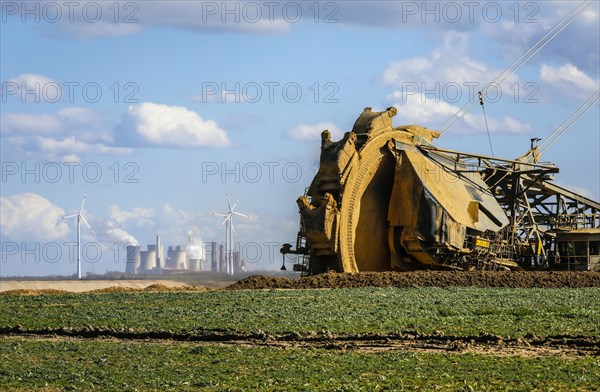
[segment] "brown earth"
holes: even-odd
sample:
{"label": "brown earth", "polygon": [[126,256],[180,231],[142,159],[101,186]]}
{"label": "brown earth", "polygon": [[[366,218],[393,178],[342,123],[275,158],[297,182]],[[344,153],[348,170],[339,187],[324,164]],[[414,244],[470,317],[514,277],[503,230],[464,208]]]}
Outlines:
{"label": "brown earth", "polygon": [[256,275],[240,280],[227,288],[231,290],[248,289],[297,289],[330,288],[379,287],[470,287],[541,288],[557,288],[566,287],[571,288],[600,287],[600,272],[544,271],[529,271],[525,272],[509,271],[415,271],[413,272],[365,272],[352,274],[330,272],[313,276],[303,277],[299,279],[279,278]]}
{"label": "brown earth", "polygon": [[520,338],[505,338],[495,335],[482,333],[474,336],[452,336],[441,333],[425,334],[414,331],[388,333],[342,334],[337,335],[327,331],[302,333],[296,332],[277,334],[268,334],[260,330],[248,333],[217,329],[213,330],[200,329],[180,332],[164,331],[149,331],[130,328],[120,328],[116,329],[90,326],[80,329],[68,327],[27,329],[18,325],[13,327],[0,327],[0,342],[3,337],[14,337],[26,339],[82,339],[86,340],[109,339],[116,341],[139,341],[161,343],[179,342],[184,341],[199,344],[209,344],[251,346],[261,346],[277,348],[318,348],[339,350],[379,351],[398,350],[486,354],[497,356],[561,356],[565,357],[600,356],[600,341],[598,337],[564,335],[541,338],[531,335]]}
{"label": "brown earth", "polygon": [[[367,272],[352,274],[332,272],[298,279],[257,275],[248,277],[228,286],[229,290],[250,289],[303,289],[326,288],[378,287],[452,287],[461,286],[523,288],[554,288],[567,287],[571,288],[600,287],[600,272],[540,271],[517,272],[513,271],[416,271],[412,272]],[[99,293],[146,291],[193,291],[220,288],[229,282],[204,282],[199,286],[172,280],[62,280],[26,281],[0,280],[0,295],[19,294],[23,295],[81,293],[86,292]]]}

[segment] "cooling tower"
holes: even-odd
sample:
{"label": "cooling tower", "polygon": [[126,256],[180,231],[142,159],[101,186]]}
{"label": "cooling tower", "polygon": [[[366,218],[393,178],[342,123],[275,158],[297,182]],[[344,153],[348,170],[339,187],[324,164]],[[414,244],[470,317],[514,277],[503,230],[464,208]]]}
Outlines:
{"label": "cooling tower", "polygon": [[141,258],[141,264],[140,273],[150,273],[154,271],[156,267],[156,245],[148,245],[148,250],[144,252],[140,252]]}
{"label": "cooling tower", "polygon": [[167,254],[165,268],[173,270],[183,270],[187,269],[187,265],[186,261],[187,257],[187,251],[183,250],[181,246],[169,246],[167,249]]}
{"label": "cooling tower", "polygon": [[244,270],[242,267],[243,267],[242,262],[241,255],[239,251],[234,251],[232,257],[233,255],[233,273],[235,273],[240,272]]}
{"label": "cooling tower", "polygon": [[125,274],[135,274],[139,272],[141,261],[139,246],[126,246],[126,261]]}
{"label": "cooling tower", "polygon": [[199,259],[190,259],[189,262],[189,270],[194,272],[198,272],[202,271],[202,261]]}
{"label": "cooling tower", "polygon": [[209,259],[211,263],[210,266],[212,272],[218,272],[217,255],[217,246],[216,242],[210,242],[209,244],[210,248],[208,253],[210,254],[210,258]]}
{"label": "cooling tower", "polygon": [[181,246],[178,246],[178,250],[175,251],[172,257],[172,261],[173,269],[179,270],[183,270],[187,269],[186,260],[187,256],[187,252],[185,250],[181,250]]}

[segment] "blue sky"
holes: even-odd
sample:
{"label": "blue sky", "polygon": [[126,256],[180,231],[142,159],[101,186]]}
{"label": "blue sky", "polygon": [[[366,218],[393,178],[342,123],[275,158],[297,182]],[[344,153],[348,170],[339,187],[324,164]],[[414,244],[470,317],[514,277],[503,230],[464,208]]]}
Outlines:
{"label": "blue sky", "polygon": [[[471,98],[468,92],[480,90],[578,5],[579,1],[509,2],[315,1],[305,2],[200,2],[185,1],[111,2],[30,2],[26,10],[22,2],[2,1],[0,48],[2,189],[1,222],[2,257],[0,275],[71,275],[76,269],[66,244],[75,241],[75,224],[61,217],[77,211],[83,194],[88,193],[84,214],[96,232],[82,231],[91,253],[83,265],[83,273],[124,269],[123,254],[114,250],[134,239],[145,246],[159,233],[166,245],[186,244],[189,231],[197,241],[224,241],[224,229],[210,212],[225,212],[224,190],[251,219],[235,221],[237,243],[252,269],[275,269],[280,266],[279,245],[294,241],[299,224],[295,200],[310,183],[318,163],[320,132],[327,127],[337,138],[350,128],[364,107],[398,107],[395,125],[416,124],[435,129]],[[495,155],[514,159],[528,149],[530,137],[546,137],[599,88],[599,1],[593,1],[569,26],[501,86],[502,97],[485,104]],[[600,118],[597,104],[542,157],[560,166],[557,182],[596,199],[600,198]],[[436,142],[437,146],[489,155],[490,151],[479,105]],[[61,249],[63,258],[48,253]]]}

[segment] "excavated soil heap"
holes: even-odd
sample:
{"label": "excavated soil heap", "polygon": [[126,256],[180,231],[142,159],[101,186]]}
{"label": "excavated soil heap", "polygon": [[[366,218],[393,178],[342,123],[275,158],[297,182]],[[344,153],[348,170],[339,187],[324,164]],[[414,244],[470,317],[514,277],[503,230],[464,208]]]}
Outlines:
{"label": "excavated soil heap", "polygon": [[459,286],[521,288],[556,288],[567,287],[571,288],[600,287],[600,272],[542,271],[517,272],[513,271],[415,271],[413,272],[367,272],[351,274],[330,272],[298,279],[279,278],[255,275],[241,280],[227,288],[232,290],[247,289],[296,289],[329,288],[378,287],[455,287]]}

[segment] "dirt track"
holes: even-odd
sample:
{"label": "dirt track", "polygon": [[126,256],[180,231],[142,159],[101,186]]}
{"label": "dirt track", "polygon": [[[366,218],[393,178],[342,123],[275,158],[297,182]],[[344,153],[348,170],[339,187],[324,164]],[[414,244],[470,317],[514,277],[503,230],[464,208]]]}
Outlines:
{"label": "dirt track", "polygon": [[275,289],[345,288],[360,287],[448,287],[459,286],[525,288],[553,288],[568,287],[572,288],[593,287],[600,287],[600,272],[552,272],[540,271],[532,272],[492,271],[416,271],[414,272],[367,272],[354,274],[334,273],[328,273],[302,278],[298,280],[265,276],[253,276],[243,279],[227,288],[232,290],[241,289]]}

